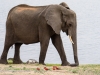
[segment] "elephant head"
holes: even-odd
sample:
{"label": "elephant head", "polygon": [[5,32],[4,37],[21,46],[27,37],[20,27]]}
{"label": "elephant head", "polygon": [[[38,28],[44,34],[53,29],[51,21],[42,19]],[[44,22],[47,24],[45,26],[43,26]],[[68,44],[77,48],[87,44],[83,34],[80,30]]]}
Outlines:
{"label": "elephant head", "polygon": [[77,26],[76,17],[76,13],[72,10],[67,9],[64,7],[60,5],[50,5],[50,7],[49,5],[47,9],[46,7],[46,10],[44,14],[44,16],[46,20],[48,25],[50,25],[55,32],[55,33],[59,35],[61,30],[66,33],[69,37],[72,43],[74,55],[75,64],[70,64],[70,66],[78,66],[79,65],[77,53]]}

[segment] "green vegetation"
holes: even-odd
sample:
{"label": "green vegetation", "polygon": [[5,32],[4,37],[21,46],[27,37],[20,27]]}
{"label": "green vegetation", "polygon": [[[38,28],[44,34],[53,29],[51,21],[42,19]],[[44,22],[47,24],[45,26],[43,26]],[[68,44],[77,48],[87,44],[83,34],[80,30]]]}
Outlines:
{"label": "green vegetation", "polygon": [[8,63],[11,64],[13,63],[13,60],[7,60]]}
{"label": "green vegetation", "polygon": [[59,64],[46,64],[46,66],[62,66]]}
{"label": "green vegetation", "polygon": [[92,65],[81,65],[78,67],[67,68],[66,71],[69,72],[74,73],[78,73],[80,75],[100,75],[100,65],[94,65],[96,64]]}

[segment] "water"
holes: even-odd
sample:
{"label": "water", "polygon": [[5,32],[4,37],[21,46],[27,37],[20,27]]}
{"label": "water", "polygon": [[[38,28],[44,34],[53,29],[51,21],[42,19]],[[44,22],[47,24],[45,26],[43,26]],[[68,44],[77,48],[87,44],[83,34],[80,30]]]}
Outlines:
{"label": "water", "polygon": [[[100,64],[100,0],[75,0],[66,0],[66,2],[69,6],[69,7],[75,11],[77,15],[78,33],[77,32],[78,38],[78,55],[80,64]],[[61,3],[64,0],[47,0],[43,1],[37,0],[27,0],[29,1],[23,0],[0,0],[0,56],[3,50],[5,35],[5,24],[7,16],[8,13],[11,8],[19,4],[26,4],[38,6],[39,5],[57,4]],[[38,44],[22,45],[21,50],[21,54],[20,54],[22,61],[27,61],[28,59],[32,59],[32,58],[37,60],[39,59],[40,47],[40,43],[36,43]],[[60,57],[59,56],[56,50],[50,40],[50,42],[47,53],[45,61],[47,63],[61,63]],[[64,48],[69,62],[72,63],[74,63],[72,47],[70,42],[68,38],[65,34],[61,32],[61,36],[63,41]],[[9,49],[8,58],[13,57],[14,53],[14,47]]]}

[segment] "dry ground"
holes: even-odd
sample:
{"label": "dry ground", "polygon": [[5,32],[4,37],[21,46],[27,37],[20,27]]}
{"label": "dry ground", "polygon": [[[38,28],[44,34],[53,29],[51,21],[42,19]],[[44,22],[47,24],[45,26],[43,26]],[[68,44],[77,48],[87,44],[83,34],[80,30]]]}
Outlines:
{"label": "dry ground", "polygon": [[[53,67],[51,66],[46,66],[47,68],[51,69],[47,71],[44,69],[45,66],[42,65],[37,66],[30,64],[29,65],[25,64],[19,64],[21,65],[15,64],[17,65],[0,65],[0,75],[77,75],[79,74],[74,74],[69,72],[69,74],[66,70],[62,69],[61,65],[59,68],[62,70],[53,70]],[[40,68],[40,70],[37,70],[37,68]],[[67,68],[66,66],[65,68]],[[63,68],[64,68],[64,67],[63,66]]]}
{"label": "dry ground", "polygon": [[[0,64],[0,75],[100,75],[100,71],[99,73],[100,69],[100,65],[97,65],[97,67],[87,65],[87,67],[82,66],[76,67],[61,66],[56,66],[61,69],[59,70],[53,70],[53,66],[46,66],[40,65],[34,64],[36,65],[32,64],[12,64],[6,65]],[[43,68],[46,67],[50,69],[50,70],[47,71]],[[38,67],[40,70],[37,70]]]}

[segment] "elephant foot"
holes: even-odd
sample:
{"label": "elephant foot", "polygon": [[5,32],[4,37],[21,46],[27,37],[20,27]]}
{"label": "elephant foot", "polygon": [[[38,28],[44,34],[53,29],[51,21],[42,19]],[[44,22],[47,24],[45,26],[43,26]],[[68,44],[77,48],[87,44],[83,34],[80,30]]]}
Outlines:
{"label": "elephant foot", "polygon": [[76,64],[71,64],[68,66],[75,67],[79,66],[79,63],[74,63]]}
{"label": "elephant foot", "polygon": [[43,63],[39,62],[39,64],[45,65],[47,64]]}
{"label": "elephant foot", "polygon": [[21,64],[24,63],[20,60],[13,60],[13,64]]}
{"label": "elephant foot", "polygon": [[69,62],[65,62],[60,65],[62,66],[69,66],[71,64]]}
{"label": "elephant foot", "polygon": [[7,60],[1,59],[0,60],[0,64],[8,64]]}

